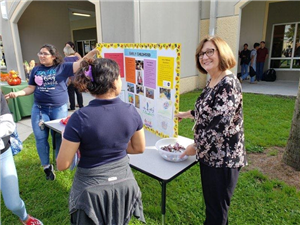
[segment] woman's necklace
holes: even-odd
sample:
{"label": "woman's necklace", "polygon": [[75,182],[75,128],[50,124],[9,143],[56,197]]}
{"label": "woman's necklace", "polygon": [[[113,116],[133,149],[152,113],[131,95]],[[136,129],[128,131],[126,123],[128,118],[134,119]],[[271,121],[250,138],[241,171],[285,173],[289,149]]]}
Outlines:
{"label": "woman's necklace", "polygon": [[215,78],[213,76],[208,86],[211,88],[212,88],[217,84],[218,84],[221,79],[222,79],[224,71],[220,71],[222,72]]}

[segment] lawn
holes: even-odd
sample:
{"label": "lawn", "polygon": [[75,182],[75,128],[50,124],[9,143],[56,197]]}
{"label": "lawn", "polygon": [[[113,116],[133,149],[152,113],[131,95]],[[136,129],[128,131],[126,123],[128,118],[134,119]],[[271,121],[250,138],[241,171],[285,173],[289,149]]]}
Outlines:
{"label": "lawn", "polygon": [[[300,218],[300,192],[280,181],[270,179],[257,170],[242,171],[234,194],[229,214],[229,224],[246,225],[256,225],[299,224]],[[34,145],[34,139],[32,134],[24,143],[24,150],[15,157],[19,178],[21,196],[25,202],[29,213],[41,219],[45,225],[62,225],[69,224],[68,207],[68,197],[73,178],[74,171],[57,172],[57,179],[53,182],[45,180]],[[245,130],[246,148],[248,152],[263,152],[265,148],[272,146],[285,146],[289,133],[294,106],[295,98],[289,98],[251,94],[244,94],[244,108]],[[202,198],[199,168],[197,164],[186,172],[168,184],[167,193],[167,205],[166,224],[202,224],[204,219],[204,206]],[[137,171],[133,171],[143,194],[144,212],[147,224],[153,225],[160,224],[161,220],[160,205],[160,198],[161,190],[159,182]],[[192,109],[200,91],[194,91],[180,95],[180,111]],[[19,224],[18,219],[7,210],[1,200],[1,217],[3,225]],[[179,126],[179,134],[193,139],[192,127],[194,122],[190,120],[183,120]],[[136,219],[132,219],[130,224],[141,224]]]}

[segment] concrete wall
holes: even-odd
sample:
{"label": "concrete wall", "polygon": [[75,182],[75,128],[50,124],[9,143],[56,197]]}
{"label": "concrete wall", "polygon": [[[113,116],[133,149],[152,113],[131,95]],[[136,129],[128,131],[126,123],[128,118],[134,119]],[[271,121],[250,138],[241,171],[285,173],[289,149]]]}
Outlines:
{"label": "concrete wall", "polygon": [[[54,4],[50,2],[43,2],[39,1],[37,2],[32,2],[23,14],[20,19],[18,24],[21,44],[23,55],[23,60],[29,61],[33,58],[38,63],[38,58],[36,54],[39,50],[42,45],[46,43],[50,43],[57,47],[58,51],[61,53],[66,41],[71,40],[70,25],[68,13],[68,9],[65,2],[57,2]],[[54,13],[60,16],[55,16]],[[42,9],[48,9],[46,10],[40,10]]]}
{"label": "concrete wall", "polygon": [[102,34],[103,42],[108,43],[131,43],[135,42],[135,35],[134,27],[135,23],[134,19],[135,14],[134,7],[134,0],[128,0],[126,1],[111,1],[113,2],[105,1],[101,1],[101,12],[102,30]]}
{"label": "concrete wall", "polygon": [[194,53],[199,40],[199,18],[200,4],[196,1],[182,1],[178,2],[156,1],[135,1],[131,0],[122,2],[111,2],[105,1],[101,2],[101,16],[102,24],[103,42],[130,43],[134,42],[141,43],[182,43],[181,56],[181,70],[180,74],[181,78],[180,93],[192,90],[199,87],[198,76],[195,65]]}
{"label": "concrete wall", "polygon": [[200,11],[199,3],[195,2],[190,2],[161,2],[157,3],[145,2],[141,3],[140,12],[141,42],[168,43],[181,43],[182,47],[181,52],[181,78],[184,78],[197,75],[197,70],[196,72],[194,54],[199,41],[199,9]]}

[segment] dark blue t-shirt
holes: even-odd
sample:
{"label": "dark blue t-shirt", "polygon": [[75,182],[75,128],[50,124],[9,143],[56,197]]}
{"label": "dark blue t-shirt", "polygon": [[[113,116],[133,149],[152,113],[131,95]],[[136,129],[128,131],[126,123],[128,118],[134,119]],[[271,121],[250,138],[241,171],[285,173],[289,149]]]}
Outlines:
{"label": "dark blue t-shirt", "polygon": [[68,77],[73,76],[73,63],[63,63],[56,66],[47,67],[42,65],[40,66],[34,67],[31,73],[29,81],[29,85],[35,85],[36,87],[34,94],[34,99],[36,104],[44,106],[51,106],[58,107],[64,104],[68,103],[68,99],[67,86],[66,82]]}
{"label": "dark blue t-shirt", "polygon": [[79,150],[80,148],[81,158],[77,167],[90,168],[102,165],[114,161],[118,160],[126,156],[127,152],[126,151],[128,143],[130,139],[136,131],[142,129],[143,123],[141,118],[135,107],[130,104],[124,102],[118,98],[107,100],[96,99],[91,101],[88,106],[82,108],[74,112],[67,123],[64,133],[64,138],[72,142],[80,142]]}

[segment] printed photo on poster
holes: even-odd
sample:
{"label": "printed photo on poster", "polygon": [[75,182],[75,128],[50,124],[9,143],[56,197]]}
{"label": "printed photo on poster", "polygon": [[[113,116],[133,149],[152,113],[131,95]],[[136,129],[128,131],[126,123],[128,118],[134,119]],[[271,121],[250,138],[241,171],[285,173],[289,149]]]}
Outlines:
{"label": "printed photo on poster", "polygon": [[138,85],[143,85],[144,82],[142,81],[144,80],[142,76],[142,71],[141,70],[137,70],[137,80],[136,78],[137,82]]}
{"label": "printed photo on poster", "polygon": [[144,95],[144,86],[138,85],[136,85],[136,93],[140,95]]}
{"label": "printed photo on poster", "polygon": [[159,88],[160,96],[158,96],[162,99],[166,99],[170,100],[171,98],[171,90],[169,89],[163,88]]}
{"label": "printed photo on poster", "polygon": [[132,104],[134,104],[134,94],[130,93],[128,93],[128,102]]}
{"label": "printed photo on poster", "polygon": [[136,108],[140,108],[140,96],[139,95],[135,95],[135,106]]}
{"label": "printed photo on poster", "polygon": [[131,83],[127,83],[127,91],[133,93],[135,93],[135,87],[134,89],[135,85]]}
{"label": "printed photo on poster", "polygon": [[153,99],[154,99],[154,89],[146,88],[146,97]]}
{"label": "printed photo on poster", "polygon": [[136,70],[143,70],[144,68],[144,64],[143,60],[137,60],[135,61],[136,63]]}

